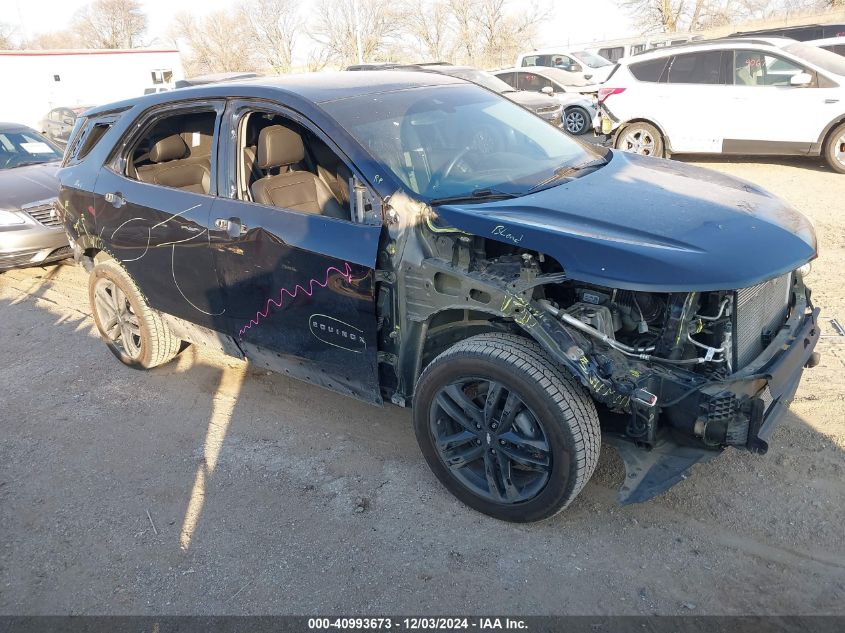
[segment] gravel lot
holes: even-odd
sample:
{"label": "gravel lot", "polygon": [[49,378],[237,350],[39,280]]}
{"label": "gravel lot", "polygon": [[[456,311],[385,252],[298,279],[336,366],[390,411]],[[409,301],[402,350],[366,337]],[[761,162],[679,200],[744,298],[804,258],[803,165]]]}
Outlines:
{"label": "gravel lot", "polygon": [[[410,412],[394,407],[376,408],[191,347],[172,364],[146,373],[122,367],[94,336],[83,269],[67,264],[0,274],[0,434],[0,614],[326,614],[472,613],[555,614],[845,614],[845,415],[845,340],[826,325],[821,365],[808,373],[768,455],[761,457],[733,451],[694,469],[692,476],[653,502],[622,508],[614,501],[624,470],[612,449],[605,448],[596,475],[567,512],[539,525],[510,525],[478,515],[452,498],[431,475],[414,442]],[[845,322],[845,220],[842,216],[845,180],[811,160],[748,162],[694,162],[754,181],[805,211],[818,228],[821,255],[809,280],[824,316]]]}

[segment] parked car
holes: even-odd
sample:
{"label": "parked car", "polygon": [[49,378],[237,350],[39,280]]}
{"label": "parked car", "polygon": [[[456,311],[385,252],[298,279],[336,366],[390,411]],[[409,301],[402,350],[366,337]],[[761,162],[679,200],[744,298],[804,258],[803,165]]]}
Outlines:
{"label": "parked car", "polygon": [[845,56],[845,36],[840,36],[836,37],[832,37],[805,42],[808,44],[819,47],[832,52],[841,56]]}
{"label": "parked car", "polygon": [[549,48],[520,54],[517,58],[515,66],[520,67],[532,67],[539,66],[556,68],[570,74],[570,79],[565,85],[581,85],[601,83],[605,81],[614,68],[614,64],[598,54],[585,50],[571,50],[563,48]]}
{"label": "parked car", "polygon": [[690,42],[703,40],[704,36],[697,34],[690,34],[675,33],[670,34],[655,35],[609,40],[585,45],[586,50],[597,54],[614,63],[624,57],[639,54],[648,50],[682,44]]}
{"label": "parked car", "polygon": [[345,70],[400,70],[404,71],[415,70],[437,73],[455,77],[478,84],[503,96],[528,109],[555,126],[561,126],[563,122],[563,109],[557,101],[546,95],[518,91],[488,72],[479,70],[468,66],[457,66],[446,63],[436,63],[406,64],[393,64],[389,63],[375,64],[363,64],[350,66]]}
{"label": "parked car", "polygon": [[[730,446],[764,453],[805,367],[817,363],[818,315],[803,281],[807,265],[818,253],[810,222],[790,206],[749,183],[692,166],[588,146],[490,90],[443,74],[394,71],[297,75],[184,89],[95,108],[76,130],[60,172],[60,211],[77,259],[90,270],[89,293],[94,321],[108,348],[129,367],[150,368],[173,359],[186,341],[213,346],[276,371],[369,402],[413,406],[415,433],[425,459],[442,483],[467,505],[505,521],[532,521],[552,516],[578,495],[595,468],[603,439],[616,444],[630,472],[622,496],[628,503],[649,498],[680,480],[689,466]],[[466,145],[483,129],[493,140],[481,148]],[[192,150],[210,145],[210,157]]]}
{"label": "parked car", "polygon": [[735,38],[677,47],[621,60],[617,70],[599,91],[602,133],[613,133],[616,148],[661,157],[666,153],[769,155],[821,155],[834,170],[845,174],[845,58],[817,47],[782,38],[756,39]]}
{"label": "parked car", "polygon": [[48,263],[67,258],[72,254],[60,220],[56,217],[54,204],[58,193],[58,183],[56,172],[62,152],[47,139],[28,127],[13,123],[0,123],[0,271],[18,267]]}
{"label": "parked car", "polygon": [[514,89],[525,92],[539,92],[555,98],[564,108],[564,128],[573,135],[580,135],[592,130],[593,122],[597,112],[595,99],[588,94],[581,92],[584,88],[567,88],[563,82],[566,78],[564,72],[554,68],[535,67],[531,68],[514,68],[495,71],[494,75]]}
{"label": "parked car", "polygon": [[58,145],[63,147],[67,142],[78,116],[92,106],[86,105],[84,106],[62,107],[56,108],[47,113],[42,120],[40,125],[42,134]]}

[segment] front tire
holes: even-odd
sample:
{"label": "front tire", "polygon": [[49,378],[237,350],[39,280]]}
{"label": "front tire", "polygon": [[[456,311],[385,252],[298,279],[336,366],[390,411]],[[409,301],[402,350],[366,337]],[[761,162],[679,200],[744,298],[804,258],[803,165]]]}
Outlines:
{"label": "front tire", "polygon": [[833,130],[829,136],[824,148],[824,156],[829,166],[835,171],[839,173],[845,173],[845,123],[842,123]]}
{"label": "front tire", "polygon": [[663,137],[659,130],[654,125],[644,122],[635,122],[625,126],[617,134],[615,145],[616,149],[645,156],[664,157],[665,151],[665,145]]}
{"label": "front tire", "polygon": [[416,436],[424,457],[434,473],[448,490],[467,505],[483,513],[505,521],[528,522],[546,519],[561,511],[574,499],[592,475],[599,456],[601,439],[599,422],[595,406],[584,388],[568,373],[553,363],[535,342],[516,335],[495,333],[474,336],[451,347],[429,364],[418,381],[414,399],[414,423]]}
{"label": "front tire", "polygon": [[173,335],[158,313],[150,308],[128,273],[115,260],[105,260],[96,264],[89,276],[89,300],[97,329],[111,352],[123,363],[134,368],[149,369],[168,362],[178,354],[182,342]]}

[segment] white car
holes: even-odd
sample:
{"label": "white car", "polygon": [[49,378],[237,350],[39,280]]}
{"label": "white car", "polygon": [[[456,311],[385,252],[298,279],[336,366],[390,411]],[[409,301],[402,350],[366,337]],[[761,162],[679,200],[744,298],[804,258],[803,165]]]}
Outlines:
{"label": "white car", "polygon": [[805,43],[812,45],[828,50],[841,56],[845,56],[845,36],[835,36],[816,40],[808,41]]}
{"label": "white car", "polygon": [[586,50],[572,50],[564,48],[550,48],[523,53],[518,55],[515,66],[520,67],[532,67],[539,66],[555,68],[571,74],[571,78],[567,85],[580,85],[595,84],[603,82],[613,70],[614,64],[606,58]]}
{"label": "white car", "polygon": [[535,67],[531,68],[517,68],[505,69],[492,72],[495,76],[519,92],[533,92],[545,94],[557,100],[563,107],[563,120],[565,129],[571,134],[579,135],[591,130],[597,111],[594,98],[581,92],[589,87],[574,88],[565,84],[567,78],[564,72],[554,68]]}
{"label": "white car", "polygon": [[823,49],[786,38],[735,38],[680,46],[621,59],[616,70],[599,90],[600,126],[603,133],[612,134],[616,148],[647,155],[662,156],[672,153],[765,155],[822,155],[834,170],[845,174],[845,58]]}

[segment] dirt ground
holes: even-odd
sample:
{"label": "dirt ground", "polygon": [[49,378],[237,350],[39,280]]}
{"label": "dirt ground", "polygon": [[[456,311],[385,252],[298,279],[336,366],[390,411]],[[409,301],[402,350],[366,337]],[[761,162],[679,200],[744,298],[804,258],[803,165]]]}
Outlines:
{"label": "dirt ground", "polygon": [[[373,407],[191,347],[172,364],[146,373],[122,367],[94,335],[82,269],[67,265],[9,272],[0,278],[0,614],[450,614],[454,613],[571,614],[845,614],[845,377],[845,341],[825,322],[821,365],[808,373],[766,457],[732,451],[695,469],[689,478],[652,502],[622,508],[614,500],[624,472],[612,448],[604,448],[597,473],[570,508],[550,522],[514,526],[474,513],[447,494],[429,471],[416,446],[407,409]],[[809,282],[824,316],[845,323],[845,218],[845,178],[828,171],[816,160],[752,162],[696,162],[758,183],[809,215],[818,230],[821,253]]]}

